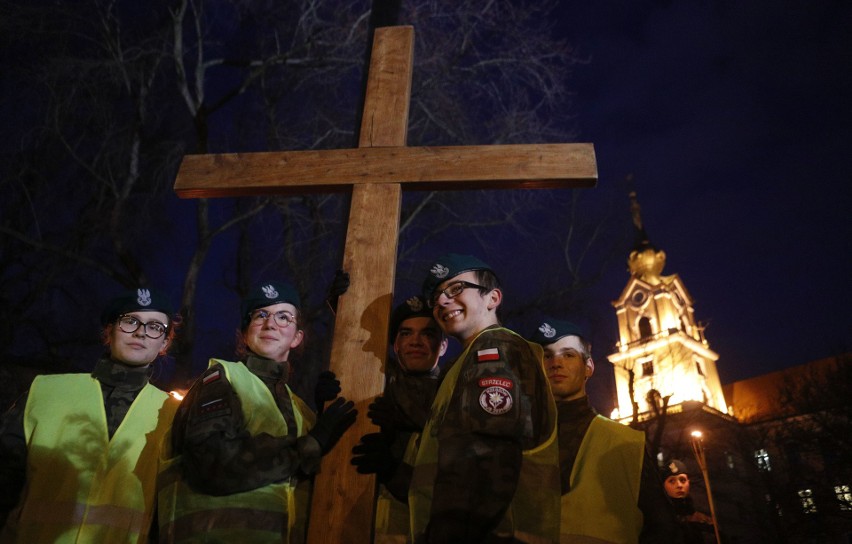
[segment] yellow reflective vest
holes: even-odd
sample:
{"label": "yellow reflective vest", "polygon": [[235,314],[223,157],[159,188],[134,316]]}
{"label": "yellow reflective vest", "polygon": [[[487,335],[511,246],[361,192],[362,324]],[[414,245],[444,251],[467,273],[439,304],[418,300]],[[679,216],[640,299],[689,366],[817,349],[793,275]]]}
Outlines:
{"label": "yellow reflective vest", "polygon": [[[495,535],[513,537],[517,542],[534,543],[555,543],[559,538],[559,499],[560,493],[556,406],[549,394],[545,404],[551,426],[543,443],[532,449],[523,451],[521,471],[515,495],[502,519],[494,531]],[[424,534],[430,518],[434,483],[437,472],[439,443],[437,433],[452,397],[463,367],[469,364],[475,364],[469,352],[476,343],[475,338],[459,357],[443,379],[432,407],[432,414],[422,434],[409,495],[409,505],[411,509],[411,539],[416,542]],[[479,334],[501,331],[514,336],[519,343],[526,341],[514,332],[503,328],[489,328]],[[539,365],[543,365],[540,345],[526,342],[537,356]]]}
{"label": "yellow reflective vest", "polygon": [[158,470],[167,454],[163,451],[178,401],[149,384],[142,388],[111,440],[108,435],[107,420],[100,383],[89,374],[37,376],[31,387],[24,414],[24,429],[27,442],[27,482],[20,504],[10,515],[0,541],[27,543],[139,543],[147,541],[156,502]]}
{"label": "yellow reflective vest", "polygon": [[562,496],[561,521],[561,544],[602,543],[636,544],[642,528],[643,516],[638,507],[638,502],[645,438],[643,433],[598,415],[592,421],[582,441],[570,477],[570,491]]}
{"label": "yellow reflective vest", "polygon": [[[292,480],[271,484],[249,491],[220,496],[207,495],[193,491],[180,475],[180,456],[171,459],[164,478],[166,482],[159,496],[160,520],[160,541],[172,543],[208,542],[251,543],[302,543],[305,538],[310,489],[308,479]],[[241,400],[241,405],[247,429],[251,435],[265,433],[278,437],[293,434],[303,436],[314,424],[315,416],[308,406],[287,387],[293,404],[297,429],[289,429],[268,387],[242,363],[211,359],[210,366],[221,364],[228,380]]]}

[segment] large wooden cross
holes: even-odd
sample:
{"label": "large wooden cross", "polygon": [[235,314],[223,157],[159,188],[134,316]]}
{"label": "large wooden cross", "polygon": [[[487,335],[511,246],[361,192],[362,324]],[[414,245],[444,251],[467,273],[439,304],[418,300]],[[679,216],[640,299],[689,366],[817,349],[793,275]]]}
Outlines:
{"label": "large wooden cross", "polygon": [[315,482],[308,535],[309,543],[363,544],[371,542],[375,492],[374,478],[357,474],[350,464],[351,449],[362,435],[376,430],[366,417],[368,403],[383,391],[383,371],[388,345],[388,324],[393,295],[402,187],[460,189],[485,188],[570,188],[595,186],[598,173],[592,144],[555,144],[443,147],[405,147],[412,75],[414,34],[412,26],[378,28],[375,33],[358,147],[350,149],[185,156],[179,170],[174,189],[181,198],[297,193],[352,189],[351,205],[342,267],[350,273],[351,287],[339,300],[331,352],[331,368],[341,381],[342,395],[357,402],[359,419],[324,460]]}

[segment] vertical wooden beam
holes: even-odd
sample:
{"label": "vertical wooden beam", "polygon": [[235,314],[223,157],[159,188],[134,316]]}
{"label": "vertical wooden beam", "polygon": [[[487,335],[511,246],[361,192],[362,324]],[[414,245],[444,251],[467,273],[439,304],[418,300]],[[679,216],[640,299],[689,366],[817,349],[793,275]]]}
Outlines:
{"label": "vertical wooden beam", "polygon": [[[321,471],[315,480],[307,540],[312,544],[364,544],[372,541],[375,500],[375,482],[372,476],[359,475],[350,464],[351,450],[363,434],[377,431],[366,416],[368,403],[384,389],[383,371],[388,349],[388,325],[393,296],[401,197],[400,183],[366,183],[353,186],[343,266],[350,273],[351,287],[339,300],[331,353],[331,368],[341,381],[342,395],[356,402],[359,413],[356,423],[323,460]],[[375,32],[358,147],[405,146],[413,62],[413,27],[384,27]]]}

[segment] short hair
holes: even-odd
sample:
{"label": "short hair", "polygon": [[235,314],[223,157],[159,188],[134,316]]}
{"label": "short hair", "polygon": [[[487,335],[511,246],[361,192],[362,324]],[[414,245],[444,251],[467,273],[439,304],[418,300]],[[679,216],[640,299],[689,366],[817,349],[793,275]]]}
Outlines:
{"label": "short hair", "polygon": [[588,359],[592,357],[591,352],[592,349],[591,342],[587,340],[581,336],[577,336],[580,341],[583,351],[582,353],[585,359]]}
{"label": "short hair", "polygon": [[[473,271],[475,275],[478,284],[482,286],[479,291],[482,296],[496,289],[501,289],[500,281],[494,272],[488,269],[478,269]],[[495,311],[495,315],[498,324],[502,325],[502,304],[499,304]]]}
{"label": "short hair", "polygon": [[491,270],[479,269],[474,271],[478,284],[482,286],[483,294],[484,294],[493,290],[501,288],[500,282],[496,275]]}

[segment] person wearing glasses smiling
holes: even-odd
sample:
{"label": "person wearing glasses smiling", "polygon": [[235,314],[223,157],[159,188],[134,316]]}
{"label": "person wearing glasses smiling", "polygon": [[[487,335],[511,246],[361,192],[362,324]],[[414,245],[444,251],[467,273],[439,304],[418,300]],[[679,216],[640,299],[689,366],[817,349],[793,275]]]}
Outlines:
{"label": "person wearing glasses smiling", "polygon": [[557,406],[559,454],[561,471],[561,542],[676,544],[682,542],[682,535],[671,505],[660,490],[655,464],[646,452],[644,433],[620,424],[600,415],[591,407],[586,392],[586,383],[595,371],[588,336],[578,325],[568,321],[545,318],[530,337],[530,341],[542,346],[544,353],[544,365]]}
{"label": "person wearing glasses smiling", "polygon": [[[160,542],[303,542],[306,525],[310,476],[317,470],[320,460],[354,422],[357,413],[352,402],[338,396],[318,417],[287,385],[290,372],[289,354],[304,341],[304,333],[299,324],[299,296],[291,284],[279,281],[263,282],[253,288],[241,302],[241,362],[214,359],[188,392],[176,416],[172,439],[175,455],[170,483],[159,494]],[[338,395],[339,385],[333,374],[327,372],[315,391],[318,408]]]}
{"label": "person wearing glasses smiling", "polygon": [[444,369],[442,381],[421,437],[409,491],[413,543],[557,542],[559,525],[559,476],[555,405],[542,365],[542,349],[501,326],[496,312],[504,297],[497,276],[489,266],[472,255],[447,254],[432,262],[422,292],[442,330],[462,343],[462,353]]}
{"label": "person wearing glasses smiling", "polygon": [[29,390],[4,417],[0,434],[0,509],[6,519],[0,541],[28,543],[69,542],[98,542],[125,543],[148,542],[155,509],[156,487],[162,452],[167,449],[168,432],[178,401],[149,383],[151,364],[160,355],[164,355],[174,337],[175,325],[168,299],[152,289],[140,288],[113,299],[101,315],[103,341],[109,351],[96,364],[91,374],[68,374],[37,376]]}

